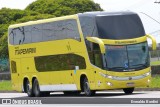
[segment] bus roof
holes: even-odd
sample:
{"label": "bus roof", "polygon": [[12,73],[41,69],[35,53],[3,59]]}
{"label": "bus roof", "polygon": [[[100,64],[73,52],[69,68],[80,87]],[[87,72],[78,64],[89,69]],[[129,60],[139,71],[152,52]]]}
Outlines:
{"label": "bus roof", "polygon": [[35,21],[30,21],[22,23],[10,25],[9,28],[14,28],[22,26],[32,25],[36,24],[45,23],[53,21],[64,20],[65,19],[76,18],[77,14],[79,16],[83,16],[81,17],[86,16],[90,17],[103,16],[110,16],[123,15],[136,14],[136,13],[128,11],[113,12],[108,12],[100,11],[96,11],[94,12],[88,12],[80,13],[72,15],[65,16],[52,18],[47,19],[43,19]]}
{"label": "bus roof", "polygon": [[67,19],[72,19],[70,18],[75,19],[76,19],[76,15],[77,17],[76,13],[75,15],[71,15],[59,17],[51,18],[38,20],[34,21],[30,21],[22,23],[10,25],[9,28],[15,28],[23,26],[34,25],[44,23],[55,21]]}
{"label": "bus roof", "polygon": [[124,11],[110,12],[106,12],[102,11],[104,12],[100,11],[96,11],[98,12],[88,12],[82,13],[78,13],[79,16],[87,16],[91,17],[102,16],[111,16],[124,15],[128,15],[137,14],[137,13],[129,11]]}

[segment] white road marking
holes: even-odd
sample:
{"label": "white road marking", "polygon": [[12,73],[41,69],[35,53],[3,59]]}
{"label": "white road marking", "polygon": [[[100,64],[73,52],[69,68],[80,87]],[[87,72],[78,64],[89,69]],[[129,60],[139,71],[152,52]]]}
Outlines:
{"label": "white road marking", "polygon": [[[65,96],[64,97],[63,92],[58,92],[50,93],[52,94],[48,97],[61,98],[82,98],[80,97],[85,98],[160,98],[160,91],[135,91],[133,94],[129,95],[125,95],[123,91],[107,91],[109,92],[105,91],[100,91],[96,92],[96,95],[92,97],[85,97],[84,95],[80,96]],[[0,93],[0,98],[14,98],[23,97],[27,97],[27,94],[25,93]]]}

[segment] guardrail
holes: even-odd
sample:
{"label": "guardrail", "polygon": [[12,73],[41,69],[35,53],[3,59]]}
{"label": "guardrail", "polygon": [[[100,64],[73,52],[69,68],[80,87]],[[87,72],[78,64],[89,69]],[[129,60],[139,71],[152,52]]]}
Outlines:
{"label": "guardrail", "polygon": [[11,75],[9,71],[5,71],[7,72],[1,72],[0,75],[0,80],[11,80]]}

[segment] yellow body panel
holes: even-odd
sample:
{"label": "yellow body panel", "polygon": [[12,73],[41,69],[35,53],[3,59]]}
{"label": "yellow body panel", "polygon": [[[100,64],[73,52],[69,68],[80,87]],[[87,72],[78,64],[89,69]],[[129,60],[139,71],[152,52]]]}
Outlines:
{"label": "yellow body panel", "polygon": [[144,42],[147,40],[146,36],[141,37],[132,39],[118,40],[102,39],[103,40],[104,44],[115,45],[123,45],[134,44]]}
{"label": "yellow body panel", "polygon": [[[79,32],[82,41],[78,41],[73,39],[69,39],[50,41],[34,43],[18,45],[14,45],[8,44],[9,48],[10,63],[12,60],[17,62],[17,73],[13,73],[11,74],[12,78],[12,81],[14,89],[18,91],[22,91],[23,89],[23,82],[24,78],[28,78],[31,84],[33,78],[37,78],[38,81],[40,85],[60,85],[71,84],[75,84],[77,88],[77,90],[81,90],[80,85],[80,79],[82,75],[84,75],[88,78],[91,90],[101,90],[112,89],[123,88],[127,88],[126,83],[130,82],[134,82],[135,83],[135,87],[148,86],[148,79],[150,79],[150,75],[144,78],[136,80],[120,81],[116,80],[108,79],[99,74],[101,73],[114,76],[127,77],[141,75],[142,75],[150,71],[150,68],[143,70],[132,72],[118,72],[106,71],[99,68],[91,64],[88,55],[84,39],[80,25],[79,20],[77,15],[71,15],[71,16],[56,18],[44,20],[29,22],[26,23],[13,25],[9,27],[9,29],[24,26],[42,23],[44,23],[62,20],[69,19],[76,19],[77,21]],[[84,57],[86,64],[86,69],[76,70],[76,74],[74,70],[54,71],[55,72],[50,71],[40,72],[37,71],[35,66],[34,57],[40,56],[53,55],[63,54],[67,54],[68,53],[73,53],[78,55]],[[146,41],[146,37],[144,35],[144,37],[132,39],[133,40],[122,40],[118,41],[114,40],[108,40],[103,39],[101,40],[105,43],[103,44],[125,45],[122,43],[128,44],[132,43],[132,44]],[[29,54],[25,54],[24,49],[30,49],[30,48],[34,50],[34,52]],[[110,82],[114,85],[112,86],[108,86],[107,87],[106,82]],[[17,54],[17,50],[22,50],[21,54]]]}

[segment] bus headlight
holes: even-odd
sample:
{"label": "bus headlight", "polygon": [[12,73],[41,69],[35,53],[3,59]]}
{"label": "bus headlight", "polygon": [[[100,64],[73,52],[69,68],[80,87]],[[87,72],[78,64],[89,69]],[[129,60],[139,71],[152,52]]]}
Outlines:
{"label": "bus headlight", "polygon": [[114,76],[106,75],[104,76],[107,78],[112,79],[113,77]]}
{"label": "bus headlight", "polygon": [[149,76],[151,74],[151,70],[150,72],[148,72],[142,75],[146,76]]}
{"label": "bus headlight", "polygon": [[99,72],[101,76],[105,77],[106,78],[112,79],[113,77],[114,76],[107,75],[100,72]]}

